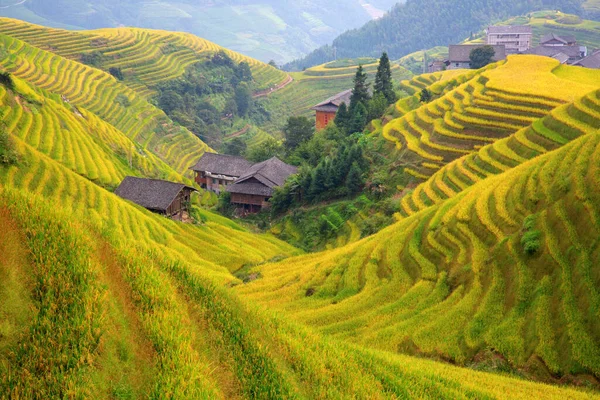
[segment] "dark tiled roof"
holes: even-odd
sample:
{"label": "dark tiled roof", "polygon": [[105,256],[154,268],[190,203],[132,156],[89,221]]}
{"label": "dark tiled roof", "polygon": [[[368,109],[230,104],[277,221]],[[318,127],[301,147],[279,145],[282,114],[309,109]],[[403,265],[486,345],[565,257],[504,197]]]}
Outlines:
{"label": "dark tiled roof", "polygon": [[523,53],[528,54],[533,54],[542,56],[553,57],[558,54],[562,53],[566,55],[570,58],[576,58],[581,56],[581,51],[579,46],[538,46],[528,50]]}
{"label": "dark tiled roof", "polygon": [[575,36],[571,35],[560,35],[560,36],[553,33],[548,33],[543,36],[540,40],[540,44],[543,44],[555,40],[564,44],[573,43],[577,42]]}
{"label": "dark tiled roof", "polygon": [[214,174],[231,176],[235,177],[239,177],[252,166],[252,163],[244,159],[243,157],[219,154],[211,153],[203,153],[203,155],[195,166],[190,169],[196,171],[203,171],[210,172]]}
{"label": "dark tiled roof", "polygon": [[[470,53],[475,49],[483,47],[488,45],[482,44],[480,45],[450,45],[449,48],[449,58],[448,58],[450,62],[470,62]],[[493,47],[495,51],[494,61],[498,61],[506,59],[506,51],[504,45],[494,45]]]}
{"label": "dark tiled roof", "polygon": [[532,34],[532,30],[531,26],[515,25],[517,26],[489,26],[487,30],[490,34]]}
{"label": "dark tiled roof", "polygon": [[573,64],[575,65],[593,69],[600,69],[600,51],[596,52],[595,52],[591,55]]}
{"label": "dark tiled roof", "polygon": [[260,183],[246,181],[246,182],[238,184],[231,185],[227,187],[228,192],[233,193],[246,194],[257,195],[267,197],[271,197],[273,194],[273,189],[264,185]]}
{"label": "dark tiled roof", "polygon": [[348,90],[344,91],[335,95],[320,103],[313,107],[312,106],[312,110],[318,111],[329,112],[336,112],[339,107],[342,103],[346,103],[346,105],[349,105],[353,89]]}
{"label": "dark tiled roof", "polygon": [[289,176],[297,172],[297,167],[292,166],[287,164],[275,157],[265,161],[254,165],[239,178],[236,183],[227,187],[227,190],[232,193],[238,193],[262,195],[268,192],[268,195],[272,194],[272,189],[278,186],[282,186]]}
{"label": "dark tiled roof", "polygon": [[184,184],[155,179],[147,179],[128,176],[124,178],[119,187],[115,190],[115,194],[124,199],[129,200],[145,208],[156,211],[166,211],[181,191],[186,188],[195,192],[195,189]]}
{"label": "dark tiled roof", "polygon": [[551,57],[557,60],[562,64],[566,64],[569,59],[569,56],[564,53],[561,52]]}

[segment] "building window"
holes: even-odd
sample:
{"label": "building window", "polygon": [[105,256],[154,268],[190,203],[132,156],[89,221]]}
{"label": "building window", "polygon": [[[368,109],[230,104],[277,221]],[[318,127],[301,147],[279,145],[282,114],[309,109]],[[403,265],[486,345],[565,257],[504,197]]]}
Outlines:
{"label": "building window", "polygon": [[217,183],[217,179],[213,178],[212,181],[213,184],[216,184]]}

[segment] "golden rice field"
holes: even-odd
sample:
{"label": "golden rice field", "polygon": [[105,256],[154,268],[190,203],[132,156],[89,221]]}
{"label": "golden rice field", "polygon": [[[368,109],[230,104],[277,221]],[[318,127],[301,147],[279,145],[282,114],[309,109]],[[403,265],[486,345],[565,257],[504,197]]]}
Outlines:
{"label": "golden rice field", "polygon": [[[130,205],[21,141],[13,138],[22,159],[18,167],[0,167],[0,250],[0,298],[9,300],[0,303],[3,320],[0,342],[0,390],[4,397],[157,398],[337,398],[478,398],[561,398],[586,399],[595,397],[592,392],[555,387],[360,347],[297,324],[281,313],[275,314],[223,287],[241,284],[228,271],[274,258],[294,255],[297,251],[273,238],[247,233],[232,223],[207,213],[208,221],[204,226],[181,225]],[[48,171],[48,177],[38,181],[39,171]]]}
{"label": "golden rice field", "polygon": [[[0,67],[8,71],[18,78],[34,86],[42,94],[43,98],[51,98],[53,103],[72,109],[86,119],[85,115],[93,114],[112,126],[110,129],[119,131],[135,144],[142,156],[146,157],[148,153],[153,153],[166,165],[172,166],[179,174],[187,173],[189,168],[209,147],[186,129],[173,124],[163,112],[148,102],[144,96],[140,95],[107,73],[38,48],[8,36],[0,36],[0,41],[6,54],[5,58],[0,61]],[[15,110],[8,116],[11,126],[22,123],[21,118],[29,119],[32,114],[19,112]],[[91,116],[89,121],[93,121],[95,117]]]}
{"label": "golden rice field", "polygon": [[0,33],[19,39],[31,45],[72,60],[79,60],[82,55],[98,52],[104,56],[100,67],[107,72],[110,67],[120,67],[126,77],[124,82],[139,94],[146,96],[152,94],[151,86],[157,83],[174,79],[182,75],[188,66],[206,59],[216,52],[223,50],[237,62],[245,61],[250,65],[258,90],[277,86],[287,79],[287,74],[257,60],[223,48],[211,42],[187,33],[180,33],[156,30],[129,28],[104,29],[88,31],[69,31],[45,27],[7,18],[0,18]]}
{"label": "golden rice field", "polygon": [[[596,125],[563,146],[480,180],[447,199],[438,199],[431,207],[424,207],[375,235],[345,247],[256,268],[263,278],[238,288],[238,293],[318,330],[332,338],[386,351],[429,356],[467,365],[491,348],[496,357],[503,357],[514,367],[538,377],[565,376],[583,374],[600,375],[600,275],[595,267],[599,258],[597,240],[600,229],[600,131]],[[428,186],[443,187],[443,182],[435,176],[417,189],[426,192]],[[587,117],[579,114],[583,125]]]}
{"label": "golden rice field", "polygon": [[578,68],[571,67],[568,80],[564,78],[558,62],[553,59],[535,56],[511,56],[507,62],[493,65],[475,72],[470,71],[446,81],[438,81],[442,75],[448,72],[426,75],[404,83],[405,87],[412,87],[416,91],[429,86],[435,98],[421,107],[418,102],[418,93],[407,99],[400,100],[396,106],[397,118],[385,125],[382,131],[383,136],[393,143],[407,166],[406,171],[419,181],[428,179],[443,166],[463,156],[471,154],[483,147],[500,139],[505,138],[529,126],[561,105],[571,102],[600,86],[600,80],[593,80]]}
{"label": "golden rice field", "polygon": [[[0,118],[19,156],[17,164],[0,166],[0,398],[347,399],[583,399],[600,398],[593,389],[554,386],[465,368],[473,359],[504,358],[523,375],[553,382],[600,375],[600,276],[597,268],[600,221],[600,134],[596,124],[600,117],[600,91],[591,89],[579,94],[594,78],[570,69],[555,69],[556,79],[569,81],[568,94],[516,92],[504,88],[493,68],[479,73],[415,78],[410,85],[425,84],[452,104],[501,99],[511,106],[505,112],[500,100],[492,111],[517,116],[543,107],[540,118],[449,163],[429,160],[440,171],[414,190],[397,223],[372,237],[325,253],[305,254],[270,235],[252,233],[235,222],[202,209],[203,223],[183,224],[160,217],[117,197],[110,190],[126,175],[156,176],[182,180],[187,169],[208,147],[189,132],[178,127],[145,99],[144,80],[179,74],[188,53],[163,57],[154,51],[152,43],[184,43],[184,35],[128,29],[72,33],[4,20],[0,20],[1,68],[14,74],[15,92],[0,85]],[[91,44],[110,47],[116,64],[140,76],[139,88],[77,62],[76,55]],[[244,283],[240,272],[257,280]],[[410,108],[400,120],[420,110]]]}

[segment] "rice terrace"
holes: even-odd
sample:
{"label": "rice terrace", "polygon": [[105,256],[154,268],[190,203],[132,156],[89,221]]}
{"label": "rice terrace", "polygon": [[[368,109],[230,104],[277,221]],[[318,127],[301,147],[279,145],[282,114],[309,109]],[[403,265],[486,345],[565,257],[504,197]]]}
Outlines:
{"label": "rice terrace", "polygon": [[[595,0],[548,0],[524,4],[512,1],[409,0],[392,6],[393,1],[291,2],[288,8],[265,1],[140,2],[104,0],[59,0],[52,10],[44,1],[0,1],[0,399],[600,399],[600,15]],[[276,53],[299,58],[283,66],[268,56]],[[195,35],[202,30],[210,32],[211,41]],[[454,20],[447,25],[439,21],[440,13]],[[499,30],[503,36],[492,44],[492,33]]]}

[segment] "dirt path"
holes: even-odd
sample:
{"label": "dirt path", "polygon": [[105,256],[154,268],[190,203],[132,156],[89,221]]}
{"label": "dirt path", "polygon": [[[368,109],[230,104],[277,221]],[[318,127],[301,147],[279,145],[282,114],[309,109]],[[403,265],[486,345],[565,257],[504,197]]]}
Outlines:
{"label": "dirt path", "polygon": [[274,87],[256,92],[251,97],[256,98],[265,97],[275,92],[284,88],[293,82],[294,80],[289,74],[287,78],[284,82],[283,82]]}
{"label": "dirt path", "polygon": [[250,123],[249,125],[248,123],[244,128],[240,130],[229,135],[225,136],[225,139],[230,139],[238,137],[243,135],[248,132],[248,131],[251,127]]}

